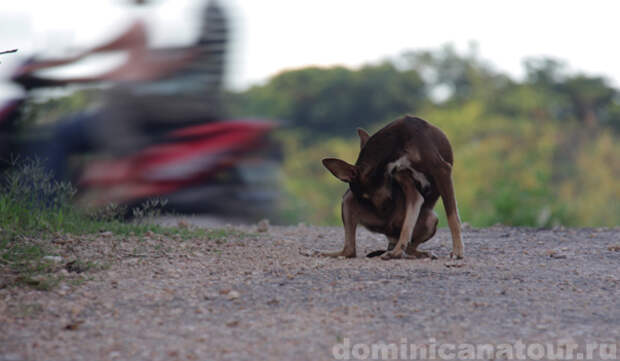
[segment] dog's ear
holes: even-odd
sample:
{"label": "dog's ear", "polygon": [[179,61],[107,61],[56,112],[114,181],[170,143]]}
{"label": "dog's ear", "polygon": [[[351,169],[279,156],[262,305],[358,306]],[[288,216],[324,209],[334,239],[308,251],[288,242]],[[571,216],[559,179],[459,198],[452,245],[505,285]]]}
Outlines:
{"label": "dog's ear", "polygon": [[322,160],[323,165],[336,177],[342,181],[349,183],[357,177],[358,171],[357,167],[346,162],[342,160],[333,158],[326,158]]}
{"label": "dog's ear", "polygon": [[362,149],[364,147],[368,140],[370,136],[369,135],[365,130],[361,128],[357,128],[357,132],[360,138],[360,149]]}

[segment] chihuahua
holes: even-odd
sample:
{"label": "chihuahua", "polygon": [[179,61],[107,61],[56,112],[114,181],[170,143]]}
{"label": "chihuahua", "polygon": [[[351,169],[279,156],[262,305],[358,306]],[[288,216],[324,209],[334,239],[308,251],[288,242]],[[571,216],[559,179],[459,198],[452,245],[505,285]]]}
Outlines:
{"label": "chihuahua", "polygon": [[452,257],[459,259],[463,258],[464,249],[461,237],[460,222],[452,179],[453,153],[446,135],[437,127],[422,119],[407,115],[392,122],[371,136],[364,130],[358,128],[361,150],[354,166],[340,159],[328,158],[322,160],[323,165],[336,177],[350,185],[342,199],[342,217],[345,230],[345,240],[343,251],[322,253],[331,257],[343,256],[351,258],[356,256],[356,229],[359,223],[371,231],[386,235],[390,241],[387,252],[373,252],[369,256],[383,254],[382,259],[428,257],[429,253],[417,251],[417,247],[435,234],[438,220],[433,210],[437,200],[441,196],[445,209],[452,238]]}

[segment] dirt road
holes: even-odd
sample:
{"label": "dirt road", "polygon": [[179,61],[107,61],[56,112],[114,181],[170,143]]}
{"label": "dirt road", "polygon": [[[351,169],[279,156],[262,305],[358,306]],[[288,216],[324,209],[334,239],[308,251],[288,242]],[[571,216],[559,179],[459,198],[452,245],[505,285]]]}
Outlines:
{"label": "dirt road", "polygon": [[[78,254],[82,259],[105,260],[105,268],[79,274],[60,269],[65,280],[51,292],[9,287],[0,290],[0,360],[274,360],[387,359],[393,355],[375,345],[395,343],[399,358],[420,358],[424,355],[411,353],[412,346],[443,354],[426,354],[427,358],[463,357],[464,344],[496,346],[494,355],[481,354],[481,359],[512,358],[497,345],[523,343],[529,360],[541,350],[533,344],[550,343],[561,350],[576,346],[574,358],[602,359],[620,356],[620,229],[569,229],[539,230],[503,227],[464,230],[466,258],[462,264],[449,261],[450,235],[444,228],[423,248],[440,257],[436,260],[383,260],[363,258],[368,251],[386,247],[383,237],[359,230],[358,259],[329,259],[303,256],[300,251],[312,248],[337,249],[342,246],[343,228],[301,227],[269,227],[266,232],[257,232],[254,226],[238,228],[250,235],[224,231],[220,240],[168,239],[158,235],[117,239],[108,235],[60,242],[60,254]],[[599,346],[589,356],[584,353],[595,341]]]}

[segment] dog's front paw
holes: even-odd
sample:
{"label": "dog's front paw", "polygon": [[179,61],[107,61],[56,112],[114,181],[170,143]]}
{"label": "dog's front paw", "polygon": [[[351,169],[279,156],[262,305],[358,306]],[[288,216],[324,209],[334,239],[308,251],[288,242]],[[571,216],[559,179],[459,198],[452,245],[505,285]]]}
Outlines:
{"label": "dog's front paw", "polygon": [[463,259],[463,254],[462,250],[460,251],[452,251],[450,254],[450,259],[458,260]]}

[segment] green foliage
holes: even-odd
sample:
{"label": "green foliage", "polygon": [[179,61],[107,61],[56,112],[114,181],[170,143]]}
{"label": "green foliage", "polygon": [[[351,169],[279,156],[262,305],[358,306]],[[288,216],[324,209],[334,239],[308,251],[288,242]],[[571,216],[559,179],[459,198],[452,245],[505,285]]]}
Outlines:
{"label": "green foliage", "polygon": [[380,120],[390,118],[416,108],[425,100],[425,85],[418,73],[414,70],[400,71],[392,63],[386,62],[378,65],[368,65],[356,71],[341,67],[323,68],[313,67],[282,73],[276,76],[266,85],[253,87],[243,94],[237,96],[233,110],[237,109],[236,113],[270,117],[284,120],[293,126],[309,130],[314,134],[346,135],[350,134],[350,125],[369,126]]}
{"label": "green foliage", "polygon": [[[320,160],[325,157],[338,157],[354,163],[360,146],[354,129],[361,126],[375,131],[391,120],[406,113],[414,114],[430,121],[446,132],[455,150],[454,178],[461,217],[474,226],[487,226],[497,223],[546,227],[560,224],[580,226],[612,226],[620,224],[620,187],[617,180],[620,176],[620,93],[600,77],[569,73],[561,61],[547,58],[529,59],[525,62],[526,77],[520,83],[496,71],[477,57],[474,48],[469,54],[461,55],[448,45],[438,51],[408,52],[391,61],[354,70],[343,68],[307,68],[280,73],[266,84],[235,95],[236,112],[286,119],[292,127],[280,134],[287,156],[284,163],[285,187],[289,202],[289,220],[306,220],[313,223],[340,224],[340,198],[347,187],[322,167]],[[445,226],[444,211],[439,206],[436,210]]]}

